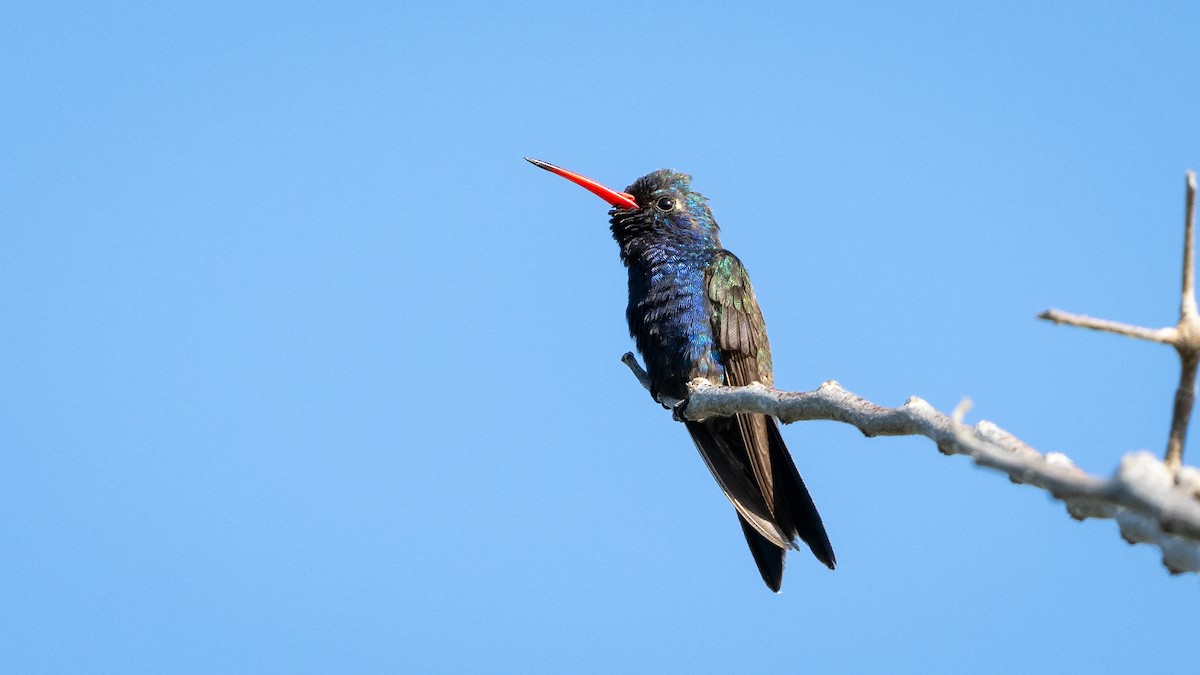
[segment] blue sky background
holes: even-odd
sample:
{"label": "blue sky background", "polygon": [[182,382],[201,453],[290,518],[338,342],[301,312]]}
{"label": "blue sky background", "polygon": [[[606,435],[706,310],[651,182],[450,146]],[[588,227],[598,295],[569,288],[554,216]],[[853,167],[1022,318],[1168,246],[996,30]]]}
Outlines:
{"label": "blue sky background", "polygon": [[1196,642],[1197,577],[1168,577],[1154,549],[1123,544],[1112,522],[1074,523],[1058,503],[914,438],[865,438],[844,425],[807,422],[783,430],[822,512],[841,565],[832,574],[805,555],[792,555],[782,596],[762,586],[730,509],[681,428],[650,401],[618,359],[631,346],[624,323],[625,279],[600,200],[520,160],[538,156],[620,188],[665,165],[692,173],[753,279],[770,327],[780,387],[809,390],[829,378],[883,405],[918,394],[946,411],[969,395],[974,419],[990,418],[1043,451],[1064,451],[1092,472],[1110,473],[1123,452],[1164,447],[1178,361],[1168,348],[1036,322],[1049,305],[1157,327],[1176,320],[1185,169],[1200,167],[1199,8],[1194,3],[778,4],[687,3],[489,6],[448,1],[428,4],[7,3],[0,11],[0,602],[0,670],[7,672],[371,671],[1178,672]]}

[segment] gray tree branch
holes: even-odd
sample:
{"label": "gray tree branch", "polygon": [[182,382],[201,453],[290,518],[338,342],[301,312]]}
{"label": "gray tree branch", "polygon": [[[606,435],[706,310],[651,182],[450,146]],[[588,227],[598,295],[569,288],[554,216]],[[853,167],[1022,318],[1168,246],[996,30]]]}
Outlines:
{"label": "gray tree branch", "polygon": [[[987,420],[969,427],[960,421],[965,405],[952,416],[941,412],[922,399],[913,397],[897,408],[878,406],[829,380],[812,392],[789,392],[776,390],[757,383],[740,387],[719,387],[700,379],[691,383],[687,404],[664,398],[658,402],[676,410],[676,415],[688,420],[745,413],[770,414],[785,423],[813,420],[835,421],[852,425],[868,436],[918,435],[930,438],[945,455],[966,455],[982,466],[1004,472],[1014,482],[1041,488],[1065,503],[1069,514],[1076,519],[1097,518],[1117,519],[1122,536],[1131,543],[1150,543],[1162,549],[1163,563],[1171,573],[1200,572],[1200,470],[1184,466],[1175,480],[1165,464],[1146,452],[1126,454],[1113,476],[1104,478],[1087,474],[1061,453],[1042,454]],[[627,353],[622,359],[648,390],[649,379],[632,353]]]}

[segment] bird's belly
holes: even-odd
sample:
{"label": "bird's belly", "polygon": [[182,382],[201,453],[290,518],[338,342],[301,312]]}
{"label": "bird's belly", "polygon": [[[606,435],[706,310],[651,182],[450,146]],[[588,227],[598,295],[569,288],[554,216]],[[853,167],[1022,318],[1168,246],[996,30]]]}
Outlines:
{"label": "bird's belly", "polygon": [[657,264],[633,264],[629,266],[630,295],[627,316],[631,334],[635,339],[652,382],[659,393],[681,400],[687,396],[687,385],[692,379],[703,378],[718,384],[723,384],[724,374],[712,331],[712,310],[704,280],[705,259],[680,259],[668,258]]}
{"label": "bird's belly", "polygon": [[644,327],[638,334],[638,347],[646,364],[647,371],[658,392],[677,399],[686,398],[688,383],[697,378],[707,379],[715,384],[723,384],[724,372],[707,320],[700,324],[678,321],[667,321]]}

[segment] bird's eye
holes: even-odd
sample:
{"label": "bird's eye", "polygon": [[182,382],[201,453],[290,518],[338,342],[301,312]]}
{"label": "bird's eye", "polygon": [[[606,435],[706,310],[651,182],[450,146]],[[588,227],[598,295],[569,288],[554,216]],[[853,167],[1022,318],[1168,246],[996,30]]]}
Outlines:
{"label": "bird's eye", "polygon": [[660,210],[666,212],[671,211],[675,206],[675,200],[670,197],[662,197],[656,201],[656,207]]}

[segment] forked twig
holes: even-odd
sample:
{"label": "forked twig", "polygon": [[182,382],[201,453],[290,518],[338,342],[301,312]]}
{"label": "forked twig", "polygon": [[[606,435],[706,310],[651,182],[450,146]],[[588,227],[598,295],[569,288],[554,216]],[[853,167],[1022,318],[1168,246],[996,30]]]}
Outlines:
{"label": "forked twig", "polygon": [[1146,328],[1049,309],[1039,314],[1039,318],[1054,322],[1123,335],[1139,339],[1173,345],[1179,355],[1181,363],[1181,374],[1174,401],[1170,430],[1164,462],[1172,473],[1178,473],[1182,464],[1182,455],[1195,398],[1197,366],[1200,362],[1200,315],[1197,310],[1194,279],[1194,232],[1195,228],[1196,176],[1192,170],[1186,173],[1185,229],[1180,316],[1177,325],[1158,329]]}

